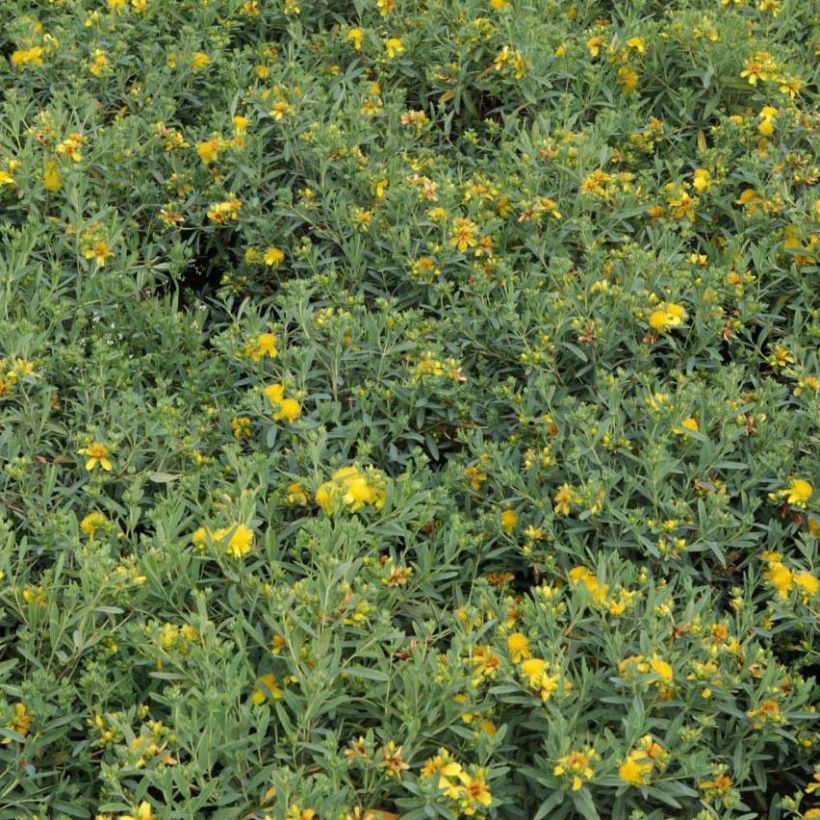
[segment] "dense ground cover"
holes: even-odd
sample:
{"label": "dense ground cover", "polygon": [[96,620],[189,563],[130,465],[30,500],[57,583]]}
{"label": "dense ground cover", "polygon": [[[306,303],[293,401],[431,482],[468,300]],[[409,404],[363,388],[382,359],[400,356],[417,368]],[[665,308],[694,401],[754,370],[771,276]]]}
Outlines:
{"label": "dense ground cover", "polygon": [[0,58],[0,818],[375,818],[376,809],[409,818],[820,817],[818,642],[820,238],[820,9],[814,0],[323,0],[3,0]]}

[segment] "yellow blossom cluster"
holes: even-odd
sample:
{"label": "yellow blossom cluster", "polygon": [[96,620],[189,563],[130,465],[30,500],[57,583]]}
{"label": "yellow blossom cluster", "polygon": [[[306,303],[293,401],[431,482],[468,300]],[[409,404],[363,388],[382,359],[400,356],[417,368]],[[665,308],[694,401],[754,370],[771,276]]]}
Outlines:
{"label": "yellow blossom cluster", "polygon": [[341,503],[351,512],[357,512],[367,506],[380,510],[384,505],[386,499],[385,478],[381,472],[369,466],[363,470],[354,464],[335,471],[330,480],[321,484],[316,492],[315,501],[328,515],[333,515]]}
{"label": "yellow blossom cluster", "polygon": [[662,697],[670,692],[669,688],[674,682],[674,673],[671,664],[656,654],[647,659],[642,655],[633,655],[623,659],[618,665],[619,673],[623,679],[630,683],[647,682],[660,688]]}
{"label": "yellow blossom cluster", "polygon": [[455,760],[447,749],[441,748],[436,755],[425,761],[420,772],[421,779],[432,781],[437,787],[453,804],[458,816],[463,815],[469,817],[481,812],[492,805],[492,796],[486,778],[486,771],[482,769],[467,770]]}
{"label": "yellow blossom cluster", "polygon": [[207,210],[207,217],[212,223],[221,224],[237,219],[242,208],[242,203],[237,197],[231,197],[230,199],[213,203]]}
{"label": "yellow blossom cluster", "polygon": [[649,314],[648,321],[649,325],[655,332],[665,333],[672,329],[677,328],[683,325],[687,318],[687,313],[684,307],[676,303],[663,303]]}
{"label": "yellow blossom cluster", "polygon": [[283,250],[275,246],[268,246],[264,248],[249,247],[245,252],[244,258],[247,263],[255,265],[263,265],[270,268],[278,268],[284,261],[286,256]]}
{"label": "yellow blossom cluster", "polygon": [[456,358],[438,359],[431,351],[427,351],[416,359],[413,365],[413,379],[417,381],[428,377],[449,379],[455,382],[465,382],[466,378],[462,373],[460,362]]}
{"label": "yellow blossom cluster", "polygon": [[764,552],[762,556],[767,566],[765,573],[765,578],[780,598],[787,599],[794,589],[798,590],[802,598],[806,601],[810,598],[816,597],[820,589],[820,580],[810,572],[805,571],[795,572],[783,563],[783,557],[780,553],[772,552]]}
{"label": "yellow blossom cluster", "polygon": [[15,357],[9,358],[4,358],[0,357],[0,398],[9,395],[22,384],[37,377],[37,373],[36,368],[34,363],[25,359]]}
{"label": "yellow blossom cluster", "polygon": [[628,608],[633,605],[638,596],[638,592],[620,587],[612,594],[610,594],[610,585],[599,582],[596,576],[586,566],[576,566],[569,571],[568,576],[572,584],[582,584],[589,593],[595,606],[608,612],[612,615],[617,617],[623,615]]}
{"label": "yellow blossom cluster", "polygon": [[273,419],[278,421],[283,419],[291,423],[295,422],[301,414],[301,405],[299,401],[293,398],[285,397],[285,390],[284,385],[277,383],[265,387],[262,391],[271,404],[274,410]]}

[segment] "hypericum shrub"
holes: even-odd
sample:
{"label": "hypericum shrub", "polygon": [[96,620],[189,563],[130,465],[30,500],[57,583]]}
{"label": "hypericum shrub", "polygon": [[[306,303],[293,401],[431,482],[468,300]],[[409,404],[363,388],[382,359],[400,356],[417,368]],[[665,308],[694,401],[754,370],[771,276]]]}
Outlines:
{"label": "hypericum shrub", "polygon": [[324,0],[5,0],[0,42],[0,817],[375,820],[438,818],[820,818],[818,697],[820,333],[820,114],[820,17],[813,3],[794,0],[649,1],[557,0]]}

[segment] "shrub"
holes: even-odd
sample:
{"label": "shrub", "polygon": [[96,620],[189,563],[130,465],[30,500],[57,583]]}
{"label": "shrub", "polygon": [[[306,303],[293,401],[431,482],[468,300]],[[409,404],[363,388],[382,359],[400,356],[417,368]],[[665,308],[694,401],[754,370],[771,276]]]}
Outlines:
{"label": "shrub", "polygon": [[0,38],[0,624],[0,817],[192,818],[618,818],[820,817],[817,714],[820,365],[818,343],[820,21],[815,5],[794,0],[628,0],[458,0],[196,0],[6,0]]}

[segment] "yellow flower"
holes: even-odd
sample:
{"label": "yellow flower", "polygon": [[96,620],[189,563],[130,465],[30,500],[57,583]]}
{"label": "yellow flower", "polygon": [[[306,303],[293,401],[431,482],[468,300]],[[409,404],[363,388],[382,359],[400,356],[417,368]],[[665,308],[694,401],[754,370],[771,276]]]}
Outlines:
{"label": "yellow flower", "polygon": [[809,482],[803,479],[793,478],[788,489],[788,493],[786,497],[787,502],[791,505],[801,507],[805,507],[813,493],[813,487]]}
{"label": "yellow flower", "polygon": [[[809,375],[798,380],[798,385],[794,390],[794,394],[798,396],[802,395],[807,389],[820,395],[820,377]],[[820,204],[820,200],[818,200],[818,204]]]}
{"label": "yellow flower", "polygon": [[769,699],[762,701],[759,706],[746,712],[753,728],[758,731],[764,727],[767,723],[779,724],[783,723],[784,719],[781,713],[780,706],[776,701]]}
{"label": "yellow flower", "polygon": [[812,574],[807,572],[802,572],[794,575],[794,582],[796,586],[800,588],[805,595],[810,596],[816,596],[820,588],[820,580]]}
{"label": "yellow flower", "polygon": [[788,78],[784,78],[780,80],[779,91],[784,94],[787,94],[792,101],[799,93],[802,87],[802,82],[799,78],[793,77]]}
{"label": "yellow flower", "polygon": [[287,485],[285,498],[287,503],[292,506],[307,506],[309,502],[307,492],[300,482],[292,482]]}
{"label": "yellow flower", "polygon": [[713,779],[702,781],[698,784],[700,789],[704,792],[706,797],[709,798],[724,796],[729,792],[733,785],[732,779],[721,771],[718,771]]}
{"label": "yellow flower", "polygon": [[206,548],[209,539],[220,543],[230,534],[230,538],[226,546],[226,553],[232,557],[241,558],[251,552],[254,535],[253,531],[244,524],[220,528],[213,531],[200,526],[191,536],[192,543],[202,551]]}
{"label": "yellow flower", "polygon": [[478,769],[473,776],[462,770],[457,776],[461,784],[459,797],[461,801],[460,806],[463,813],[468,816],[474,815],[477,809],[486,808],[492,804],[492,796],[485,779],[485,773],[484,769]]}
{"label": "yellow flower", "polygon": [[95,76],[100,77],[105,73],[108,66],[108,61],[105,52],[100,49],[95,49],[92,55],[92,61],[89,67],[89,72]]}
{"label": "yellow flower", "polygon": [[191,536],[192,543],[200,550],[204,550],[207,544],[207,539],[213,535],[204,527],[198,527]]}
{"label": "yellow flower", "polygon": [[102,443],[94,441],[87,447],[78,450],[79,454],[89,456],[85,464],[85,469],[90,472],[98,465],[105,471],[112,471],[112,463],[109,457],[110,453],[109,449]]}
{"label": "yellow flower", "polygon": [[619,767],[619,778],[630,785],[638,786],[647,784],[650,776],[654,770],[663,771],[667,765],[669,754],[661,745],[653,740],[651,735],[646,735],[641,739],[639,748],[630,752]]}
{"label": "yellow flower", "polygon": [[48,600],[45,591],[42,587],[38,586],[32,587],[28,586],[23,589],[23,599],[26,604],[41,606],[46,606]]}
{"label": "yellow flower", "polygon": [[271,246],[266,249],[263,255],[263,261],[266,266],[271,267],[276,267],[284,261],[285,257],[285,253],[277,247]]}
{"label": "yellow flower", "polygon": [[764,51],[759,51],[755,53],[754,57],[748,60],[740,74],[741,78],[745,78],[750,85],[755,86],[758,81],[766,81],[772,78],[777,67],[771,57],[771,55]]}
{"label": "yellow flower", "polygon": [[703,168],[697,168],[693,174],[693,182],[692,184],[698,194],[702,193],[710,188],[711,184],[711,177],[709,171]]}
{"label": "yellow flower", "polygon": [[191,65],[192,71],[199,71],[207,67],[211,64],[212,60],[205,52],[198,51],[193,54]]}
{"label": "yellow flower", "polygon": [[90,540],[95,537],[97,530],[104,528],[109,522],[107,518],[102,512],[94,511],[85,516],[80,523],[80,529]]}
{"label": "yellow flower", "polygon": [[228,200],[215,203],[210,206],[207,211],[207,216],[210,221],[218,224],[222,224],[228,220],[237,218],[242,208],[242,204],[240,200],[234,197]]}
{"label": "yellow flower", "polygon": [[501,525],[504,532],[509,535],[514,531],[518,521],[518,515],[513,509],[505,509],[501,515]]}
{"label": "yellow flower", "polygon": [[648,778],[652,771],[653,767],[651,761],[645,759],[642,752],[632,752],[621,764],[618,771],[618,775],[621,780],[631,785],[636,786],[644,785],[648,783]]}
{"label": "yellow flower", "polygon": [[303,809],[297,804],[291,804],[285,817],[285,820],[316,820],[317,814],[315,810],[309,808]]}
{"label": "yellow flower", "polygon": [[538,658],[529,658],[520,663],[519,667],[522,675],[526,678],[530,688],[537,688],[541,678],[546,670],[547,664],[545,660]]}
{"label": "yellow flower", "polygon": [[675,303],[664,303],[657,309],[650,314],[648,322],[652,329],[662,333],[679,326],[683,324],[687,317],[686,309]]}
{"label": "yellow flower", "polygon": [[671,683],[674,677],[673,670],[670,664],[656,655],[650,660],[650,665],[653,672],[660,676],[663,681],[667,683]]}
{"label": "yellow flower", "polygon": [[699,432],[699,425],[696,419],[692,417],[688,417],[681,422],[680,426],[673,428],[673,432],[682,435],[686,435],[691,432]]}
{"label": "yellow flower", "polygon": [[[529,646],[529,642],[527,637],[521,633],[516,632],[508,636],[507,645],[513,663],[520,663],[530,658]],[[522,673],[525,674],[522,668]]]}
{"label": "yellow flower", "polygon": [[761,109],[759,116],[760,122],[758,125],[758,130],[761,135],[769,137],[775,132],[773,120],[778,114],[778,109],[768,106],[766,106]]}
{"label": "yellow flower", "polygon": [[301,406],[299,402],[292,398],[287,398],[282,400],[277,411],[273,415],[273,420],[286,420],[291,423],[295,422],[299,417],[301,413]]}
{"label": "yellow flower", "polygon": [[362,47],[363,35],[362,29],[358,28],[351,28],[346,35],[346,40],[352,44],[355,50],[360,51]]}
{"label": "yellow flower", "polygon": [[279,383],[267,386],[262,390],[264,394],[275,408],[284,400],[284,385]]}
{"label": "yellow flower", "polygon": [[632,49],[636,51],[640,54],[644,54],[646,50],[645,43],[643,39],[639,36],[635,36],[628,39],[626,43],[627,47]]}
{"label": "yellow flower", "polygon": [[[546,703],[554,692],[559,689],[559,676],[547,674],[547,661],[539,658],[530,658],[528,651],[525,659],[519,665],[519,669],[529,688],[540,691],[542,701]],[[566,689],[571,688],[569,682],[565,680],[564,685]]]}
{"label": "yellow flower", "polygon": [[769,493],[769,500],[774,501],[785,499],[786,503],[796,507],[805,509],[813,493],[813,488],[811,484],[804,479],[796,478],[791,478],[789,486],[776,492]]}
{"label": "yellow flower", "polygon": [[423,765],[420,771],[420,776],[424,779],[429,779],[437,774],[449,777],[455,777],[460,772],[462,767],[456,762],[451,759],[449,751],[444,748],[440,748],[437,755],[428,759]]}
{"label": "yellow flower", "polygon": [[386,499],[382,474],[370,468],[364,473],[355,466],[349,466],[337,470],[328,482],[323,483],[317,490],[315,498],[317,504],[329,515],[333,515],[336,500],[340,499],[352,512],[357,512],[365,506],[371,506],[378,510],[383,507]]}
{"label": "yellow flower", "polygon": [[403,760],[402,756],[403,746],[398,746],[391,739],[382,749],[382,760],[380,764],[386,771],[387,776],[392,777],[401,778],[402,774],[405,770],[409,769],[409,765]]}
{"label": "yellow flower", "polygon": [[328,515],[333,514],[334,501],[338,488],[336,484],[332,481],[323,483],[317,490],[315,497],[315,501],[323,510]]}
{"label": "yellow flower", "polygon": [[778,344],[775,344],[771,354],[767,359],[767,361],[772,367],[779,368],[783,368],[790,364],[794,364],[794,358],[788,349]]}
{"label": "yellow flower", "polygon": [[256,705],[262,705],[269,697],[275,700],[283,698],[283,691],[279,686],[275,674],[271,673],[267,673],[259,678],[257,682],[257,687],[251,698],[252,702]]}
{"label": "yellow flower", "polygon": [[599,56],[602,47],[604,43],[603,38],[599,36],[593,36],[587,40],[586,45],[592,57],[595,58]]}
{"label": "yellow flower", "polygon": [[253,542],[254,534],[250,528],[243,524],[239,524],[235,528],[228,542],[226,551],[229,556],[239,558],[243,558],[251,551]]}
{"label": "yellow flower", "polygon": [[45,189],[51,193],[57,193],[62,188],[62,182],[58,170],[57,161],[51,160],[46,163],[43,176],[43,182]]}
{"label": "yellow flower", "polygon": [[781,561],[770,561],[766,577],[769,582],[775,589],[781,597],[787,598],[794,584],[794,574]]}
{"label": "yellow flower", "polygon": [[403,53],[405,49],[400,39],[394,37],[388,39],[385,44],[385,48],[388,59],[392,59],[397,56]]}
{"label": "yellow flower", "polygon": [[73,133],[57,145],[56,149],[57,153],[68,157],[74,162],[80,162],[82,159],[80,148],[86,140],[82,134]]}
{"label": "yellow flower", "polygon": [[626,97],[633,92],[637,85],[639,80],[639,76],[638,73],[626,66],[622,66],[618,71],[618,79],[623,93]]}
{"label": "yellow flower", "polygon": [[553,510],[556,515],[568,516],[571,511],[571,504],[577,505],[581,500],[577,492],[572,485],[565,483],[558,488],[553,499],[554,503]]}
{"label": "yellow flower", "polygon": [[44,48],[36,46],[26,50],[17,50],[12,53],[11,58],[11,64],[16,67],[23,66],[30,64],[42,67],[43,63]]}
{"label": "yellow flower", "polygon": [[222,139],[217,137],[197,144],[196,151],[203,164],[208,165],[217,161],[220,151],[225,147]]}
{"label": "yellow flower", "polygon": [[345,492],[343,500],[353,512],[357,511],[367,504],[372,504],[375,499],[374,492],[363,475],[358,473],[351,476],[346,479]]}
{"label": "yellow flower", "polygon": [[593,748],[589,748],[584,751],[572,751],[559,759],[553,770],[553,774],[558,777],[565,776],[571,777],[572,781],[571,789],[578,792],[583,786],[584,781],[592,780],[594,773],[590,763],[598,756]]}
{"label": "yellow flower", "polygon": [[497,726],[490,720],[485,718],[481,718],[479,722],[479,726],[481,730],[485,732],[490,737],[494,736],[497,732]]}
{"label": "yellow flower", "polygon": [[478,492],[481,488],[482,484],[486,481],[488,477],[486,473],[484,473],[478,465],[470,465],[464,469],[465,477],[469,479],[471,488],[473,491]]}
{"label": "yellow flower", "polygon": [[299,402],[292,398],[285,398],[284,393],[284,385],[277,383],[264,388],[263,392],[272,404],[275,412],[273,416],[274,420],[278,420],[285,419],[292,423],[301,415],[301,406]]}
{"label": "yellow flower", "polygon": [[495,72],[501,72],[509,65],[512,69],[514,79],[521,79],[526,72],[527,64],[520,51],[505,45],[497,54],[494,59],[493,65]]}
{"label": "yellow flower", "polygon": [[156,816],[152,810],[151,804],[147,801],[142,801],[137,808],[134,815],[120,815],[119,820],[155,820]]}
{"label": "yellow flower", "polygon": [[254,341],[248,344],[245,349],[244,354],[256,362],[260,361],[263,357],[276,358],[278,354],[275,334],[271,333],[263,333],[257,335]]}
{"label": "yellow flower", "polygon": [[174,625],[166,622],[159,634],[160,643],[163,649],[170,650],[176,642],[179,635],[179,629]]}
{"label": "yellow flower", "polygon": [[505,9],[509,6],[509,0],[490,0],[490,4],[493,9],[497,11],[501,11]]}
{"label": "yellow flower", "polygon": [[84,259],[95,259],[98,267],[105,267],[106,260],[114,255],[105,241],[99,240],[86,248],[83,252]]}
{"label": "yellow flower", "polygon": [[[24,703],[18,701],[14,708],[14,715],[10,723],[6,725],[6,728],[23,737],[28,734],[32,718],[28,712]],[[2,743],[7,745],[12,742],[12,737],[7,737],[3,739]]]}
{"label": "yellow flower", "polygon": [[293,108],[290,104],[283,100],[278,100],[273,106],[269,114],[275,121],[281,121],[285,116],[290,114],[293,112]]}
{"label": "yellow flower", "polygon": [[459,799],[461,786],[453,781],[459,778],[463,770],[461,765],[452,759],[447,749],[440,748],[437,755],[427,760],[421,768],[420,776],[423,780],[437,778],[437,786],[449,799]]}

